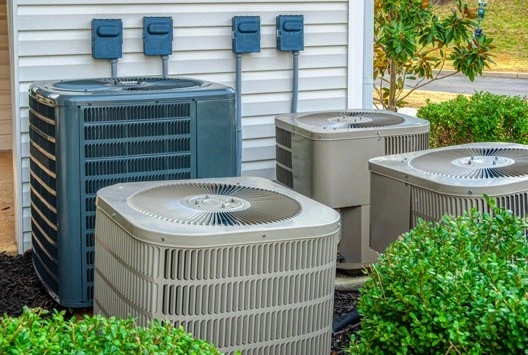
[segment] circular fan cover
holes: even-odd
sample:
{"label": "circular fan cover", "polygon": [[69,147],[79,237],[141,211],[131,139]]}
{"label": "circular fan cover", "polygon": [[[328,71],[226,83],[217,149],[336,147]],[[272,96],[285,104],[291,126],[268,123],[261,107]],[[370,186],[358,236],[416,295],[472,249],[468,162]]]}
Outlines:
{"label": "circular fan cover", "polygon": [[132,78],[109,78],[87,79],[62,81],[54,83],[54,88],[60,90],[82,92],[129,91],[171,90],[202,86],[203,82],[197,80],[176,78],[148,78],[134,77]]}
{"label": "circular fan cover", "polygon": [[141,191],[129,197],[128,204],[137,211],[149,216],[173,222],[187,224],[217,226],[233,226],[267,224],[293,218],[301,212],[301,205],[295,200],[285,195],[273,191],[234,184],[201,183],[197,182],[166,185],[155,187]]}
{"label": "circular fan cover", "polygon": [[424,173],[455,178],[482,179],[528,176],[528,149],[512,148],[460,148],[458,149],[448,149],[427,153],[412,159],[409,163],[411,167]]}
{"label": "circular fan cover", "polygon": [[327,112],[308,114],[297,118],[297,122],[304,124],[325,129],[340,129],[367,128],[389,126],[403,123],[404,119],[396,114],[377,112],[348,112]]}

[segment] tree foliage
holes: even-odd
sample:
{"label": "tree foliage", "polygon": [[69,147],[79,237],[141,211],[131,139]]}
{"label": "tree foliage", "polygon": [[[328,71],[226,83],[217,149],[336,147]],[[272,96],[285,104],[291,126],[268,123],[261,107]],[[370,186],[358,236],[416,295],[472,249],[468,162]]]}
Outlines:
{"label": "tree foliage", "polygon": [[[375,103],[382,105],[384,109],[394,110],[405,105],[405,99],[409,94],[430,82],[461,72],[473,81],[477,75],[482,75],[483,68],[489,68],[489,63],[493,63],[489,53],[492,48],[492,39],[487,37],[480,31],[474,32],[478,27],[478,7],[471,8],[461,0],[454,0],[448,13],[440,17],[438,7],[429,0],[375,0],[374,39],[374,68],[375,90]],[[456,72],[447,74],[443,70],[448,62]],[[411,85],[406,84],[408,80],[414,81]]]}

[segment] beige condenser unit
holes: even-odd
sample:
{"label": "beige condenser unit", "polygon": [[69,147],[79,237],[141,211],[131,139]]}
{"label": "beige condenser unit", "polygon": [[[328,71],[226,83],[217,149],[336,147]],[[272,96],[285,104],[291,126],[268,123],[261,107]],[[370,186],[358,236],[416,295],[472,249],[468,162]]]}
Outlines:
{"label": "beige condenser unit", "polygon": [[369,228],[370,190],[368,164],[370,158],[386,155],[427,149],[429,145],[429,121],[393,112],[380,110],[348,110],[331,112],[313,112],[282,115],[275,118],[276,134],[276,177],[278,182],[339,211],[342,217],[342,235],[340,243],[337,267],[343,269],[359,269],[377,260],[377,254],[369,246]]}
{"label": "beige condenser unit", "polygon": [[489,207],[485,200],[484,194],[496,200],[497,204],[524,218],[527,212],[528,196],[528,146],[510,143],[473,143],[370,159],[369,166],[371,173],[371,235],[370,246],[380,253],[401,234],[416,226],[419,218],[430,221],[439,221],[444,214],[461,215],[468,209],[475,208],[482,212],[489,212]]}
{"label": "beige condenser unit", "polygon": [[336,256],[340,227],[339,214],[334,210],[268,180],[260,178],[239,177],[235,178],[129,183],[118,184],[99,190],[97,198],[94,312],[109,316],[137,318],[138,324],[144,325],[153,319],[166,320],[183,327],[194,336],[211,342],[227,355],[239,350],[244,354],[326,354],[330,353]]}

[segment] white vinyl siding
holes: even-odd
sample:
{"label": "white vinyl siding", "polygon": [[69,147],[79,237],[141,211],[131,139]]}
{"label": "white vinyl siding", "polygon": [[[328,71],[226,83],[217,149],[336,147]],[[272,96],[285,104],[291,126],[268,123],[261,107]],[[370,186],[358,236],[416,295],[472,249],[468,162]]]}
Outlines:
{"label": "white vinyl siding", "polygon": [[9,64],[8,30],[6,2],[5,0],[0,0],[0,150],[9,150],[12,146],[12,127],[10,87]]}
{"label": "white vinyl siding", "polygon": [[143,56],[142,22],[143,16],[172,16],[174,23],[173,55],[169,58],[169,74],[186,76],[220,83],[235,87],[235,62],[231,47],[231,18],[236,15],[257,15],[261,17],[261,52],[243,55],[242,68],[243,161],[242,174],[275,178],[274,115],[289,112],[291,103],[292,56],[290,52],[279,52],[275,49],[276,39],[275,18],[281,14],[304,14],[305,28],[305,50],[300,53],[299,96],[298,111],[345,109],[347,105],[348,23],[349,0],[324,1],[240,0],[154,1],[124,0],[17,0],[15,10],[17,14],[16,39],[18,55],[14,58],[18,63],[19,104],[17,117],[20,121],[19,152],[22,175],[22,221],[24,249],[30,245],[28,182],[29,178],[28,147],[28,102],[27,91],[31,82],[43,80],[97,77],[107,77],[111,74],[109,61],[91,59],[91,19],[96,18],[118,18],[123,20],[124,34],[123,55],[118,64],[118,76],[161,75],[161,62],[159,58]]}

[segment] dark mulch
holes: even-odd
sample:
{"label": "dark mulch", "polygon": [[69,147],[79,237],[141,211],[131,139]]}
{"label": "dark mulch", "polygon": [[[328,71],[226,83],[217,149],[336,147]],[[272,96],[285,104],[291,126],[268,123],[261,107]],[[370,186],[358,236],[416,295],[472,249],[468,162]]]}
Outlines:
{"label": "dark mulch", "polygon": [[[359,297],[359,291],[352,291],[348,292],[336,291],[335,293],[333,318],[336,319],[347,313],[353,312],[356,308]],[[344,354],[343,349],[349,345],[350,335],[358,331],[360,327],[360,323],[356,323],[349,325],[333,335],[332,338],[332,355],[340,355]]]}
{"label": "dark mulch", "polygon": [[[32,253],[29,251],[22,255],[9,255],[5,253],[0,253],[0,318],[4,313],[12,316],[16,316],[21,314],[23,306],[27,306],[30,308],[36,308],[66,310],[69,315],[75,314],[57,304],[48,294],[40,282],[34,271],[32,260]],[[359,291],[342,292],[336,291],[335,295],[334,310],[334,319],[335,319],[346,313],[354,311],[359,297]],[[350,334],[358,330],[360,324],[353,324],[348,326],[333,336],[332,341],[332,355],[339,355],[344,354],[343,349],[348,344]],[[86,310],[80,310],[81,313],[87,313]]]}
{"label": "dark mulch", "polygon": [[41,308],[50,310],[54,308],[64,309],[52,299],[43,287],[35,273],[32,262],[32,253],[29,251],[22,255],[9,255],[5,253],[0,253],[0,316],[6,313],[12,316],[21,315],[24,304],[30,308]]}

